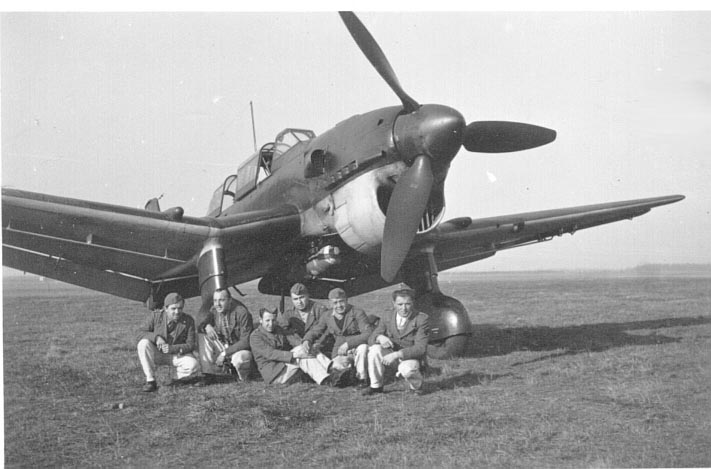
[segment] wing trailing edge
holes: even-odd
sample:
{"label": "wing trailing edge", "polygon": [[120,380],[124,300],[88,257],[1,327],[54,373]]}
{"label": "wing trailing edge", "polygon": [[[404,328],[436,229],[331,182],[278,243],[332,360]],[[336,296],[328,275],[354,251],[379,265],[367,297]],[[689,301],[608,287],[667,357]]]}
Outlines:
{"label": "wing trailing edge", "polygon": [[157,212],[2,188],[3,264],[12,268],[137,301],[146,301],[150,296],[167,290],[180,291],[187,297],[199,295],[197,259],[204,245],[210,240],[222,243],[233,255],[229,260],[228,281],[239,283],[256,278],[264,274],[272,261],[280,256],[281,251],[300,231],[300,216],[297,207],[283,206],[216,218],[176,216],[174,212]]}
{"label": "wing trailing edge", "polygon": [[114,272],[106,271],[79,264],[65,259],[41,254],[7,246],[3,246],[3,265],[19,270],[117,296],[137,301],[144,302],[149,296],[151,292],[151,283],[143,279],[131,277]]}
{"label": "wing trailing edge", "polygon": [[686,198],[680,194],[660,197],[650,198],[523,213],[479,219],[463,217],[444,222],[434,230],[417,239],[416,247],[435,245],[435,254],[440,270],[452,268],[494,255],[497,251],[548,240],[566,233],[572,234],[579,230],[636,217],[649,212],[652,208],[681,201]]}

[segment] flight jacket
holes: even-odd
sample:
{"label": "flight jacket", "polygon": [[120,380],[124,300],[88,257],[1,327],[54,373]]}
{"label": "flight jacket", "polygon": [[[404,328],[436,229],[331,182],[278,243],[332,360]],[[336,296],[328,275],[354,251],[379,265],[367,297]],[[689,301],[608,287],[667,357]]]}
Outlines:
{"label": "flight jacket", "polygon": [[293,362],[293,356],[290,350],[295,347],[301,344],[300,338],[295,335],[287,335],[280,326],[276,325],[273,332],[269,332],[261,326],[254,330],[250,336],[250,344],[253,356],[259,371],[266,383],[272,384],[286,366],[286,364]]}
{"label": "flight jacket", "polygon": [[188,354],[197,350],[196,331],[194,321],[192,317],[185,313],[181,313],[176,320],[177,323],[172,335],[169,336],[167,329],[168,324],[167,315],[164,309],[156,310],[150,312],[139,329],[138,340],[146,339],[155,344],[157,336],[161,336],[169,346],[169,354]]}
{"label": "flight jacket", "polygon": [[389,311],[384,313],[375,329],[370,337],[369,342],[372,345],[377,343],[376,340],[379,335],[383,335],[390,339],[394,345],[393,351],[402,351],[403,355],[403,360],[414,359],[425,359],[429,337],[429,317],[424,313],[412,313],[406,322],[402,331],[398,331],[396,319],[397,313],[394,311]]}
{"label": "flight jacket", "polygon": [[334,353],[344,342],[348,342],[348,348],[353,349],[362,344],[367,344],[370,335],[373,329],[369,320],[365,312],[361,309],[349,305],[344,314],[343,326],[339,328],[333,316],[333,310],[322,316],[321,321],[311,330],[305,335],[304,340],[312,344],[317,340],[320,342],[330,335],[334,337],[335,341],[333,347]]}
{"label": "flight jacket", "polygon": [[[249,312],[245,305],[237,300],[233,299],[231,309],[226,313],[229,317],[229,322],[232,326],[229,337],[222,338],[228,342],[228,346],[225,353],[226,357],[229,357],[237,351],[250,349],[249,337],[254,329],[252,316]],[[216,326],[216,317],[219,313],[212,307],[197,329],[198,333],[205,333],[205,328],[208,324],[214,327]]]}

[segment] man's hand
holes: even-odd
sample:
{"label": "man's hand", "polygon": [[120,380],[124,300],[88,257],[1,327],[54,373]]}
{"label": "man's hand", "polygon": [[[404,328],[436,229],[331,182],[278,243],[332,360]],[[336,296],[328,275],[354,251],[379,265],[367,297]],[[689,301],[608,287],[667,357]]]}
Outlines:
{"label": "man's hand", "polygon": [[225,353],[224,351],[220,353],[216,359],[216,365],[219,366],[223,366],[226,355],[226,351]]}
{"label": "man's hand", "polygon": [[205,333],[208,339],[215,340],[219,340],[219,337],[217,333],[212,325],[209,324],[205,326]]}
{"label": "man's hand", "polygon": [[383,357],[383,363],[387,366],[389,366],[397,362],[401,357],[401,353],[399,352],[393,352],[388,354]]}
{"label": "man's hand", "polygon": [[291,351],[293,357],[297,359],[306,358],[308,358],[309,354],[304,349],[303,345],[299,345],[299,346],[294,347]]}
{"label": "man's hand", "polygon": [[394,346],[393,342],[390,339],[384,335],[379,335],[376,339],[377,342],[383,347],[392,349]]}
{"label": "man's hand", "polygon": [[346,355],[348,351],[349,347],[347,342],[345,342],[338,348],[337,353],[339,355]]}
{"label": "man's hand", "polygon": [[310,351],[310,345],[308,341],[303,341],[301,345],[302,349],[308,354]]}
{"label": "man's hand", "polygon": [[169,346],[164,339],[160,336],[159,335],[156,339],[156,347],[163,353],[168,353],[169,351]]}
{"label": "man's hand", "polygon": [[338,370],[345,370],[351,367],[351,360],[346,356],[335,356],[332,361],[332,365],[333,369]]}

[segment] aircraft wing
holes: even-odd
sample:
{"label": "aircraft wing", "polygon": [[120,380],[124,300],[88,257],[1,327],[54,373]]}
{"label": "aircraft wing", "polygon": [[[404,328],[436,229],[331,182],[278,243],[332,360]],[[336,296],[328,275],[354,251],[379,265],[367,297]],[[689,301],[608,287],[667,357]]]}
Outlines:
{"label": "aircraft wing", "polygon": [[205,243],[213,239],[219,240],[228,252],[239,253],[237,258],[231,260],[228,280],[235,284],[262,276],[271,258],[280,255],[280,248],[300,232],[300,219],[296,207],[285,206],[272,210],[257,211],[217,218],[201,218],[182,216],[182,208],[158,212],[2,188],[2,222],[3,264],[9,267],[133,300],[144,301],[153,293],[170,288],[179,288],[189,296],[199,296],[197,259]]}
{"label": "aircraft wing", "polygon": [[474,220],[468,217],[458,218],[441,223],[436,229],[418,238],[415,247],[420,249],[434,245],[434,252],[439,270],[444,270],[493,256],[497,251],[548,240],[554,237],[584,229],[635,217],[645,214],[655,207],[676,202],[685,198],[680,195],[667,196],[533,212],[479,219]]}

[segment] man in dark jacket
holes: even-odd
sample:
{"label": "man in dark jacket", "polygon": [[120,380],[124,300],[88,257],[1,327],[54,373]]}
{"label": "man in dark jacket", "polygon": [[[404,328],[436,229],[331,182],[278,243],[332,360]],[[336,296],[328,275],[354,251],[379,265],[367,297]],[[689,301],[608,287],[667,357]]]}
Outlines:
{"label": "man in dark jacket", "polygon": [[[240,380],[247,381],[251,370],[252,355],[249,344],[249,336],[253,330],[253,324],[252,317],[245,305],[230,296],[229,290],[216,290],[213,295],[213,306],[198,328],[199,357],[203,375],[210,376],[221,373],[220,368],[229,362],[234,367]],[[201,382],[205,384],[205,379]]]}
{"label": "man in dark jacket", "polygon": [[296,334],[301,338],[318,324],[322,316],[328,312],[328,308],[320,303],[314,301],[310,298],[310,294],[306,286],[301,283],[295,283],[291,288],[290,293],[292,306],[286,308],[282,315],[278,320],[278,324],[283,330],[289,334]]}
{"label": "man in dark jacket", "polygon": [[[291,288],[290,293],[292,306],[286,308],[278,320],[279,325],[287,335],[296,334],[302,341],[306,334],[317,327],[322,318],[329,313],[329,308],[320,303],[316,302],[310,298],[310,294],[306,286],[301,283],[295,283]],[[312,352],[313,353],[322,352],[330,356],[333,345],[333,340],[315,343]]]}
{"label": "man in dark jacket", "polygon": [[370,380],[370,387],[364,391],[365,396],[383,392],[385,369],[397,367],[397,377],[402,376],[407,383],[409,390],[419,394],[422,386],[421,362],[425,360],[429,333],[429,320],[427,315],[416,311],[413,306],[414,294],[412,290],[405,289],[392,292],[393,311],[389,311],[384,314],[369,340],[371,345],[368,355],[368,372]]}
{"label": "man in dark jacket", "polygon": [[262,307],[259,312],[261,325],[250,335],[250,343],[253,355],[260,373],[267,384],[289,384],[298,380],[302,372],[308,374],[317,384],[322,384],[329,377],[328,368],[330,363],[324,362],[318,358],[311,357],[304,349],[298,336],[285,334],[281,327],[277,326],[277,314]]}
{"label": "man in dark jacket", "polygon": [[373,329],[364,311],[349,304],[346,292],[340,288],[334,288],[329,293],[329,300],[331,307],[329,314],[324,315],[318,325],[306,334],[303,341],[304,348],[309,352],[314,342],[325,340],[331,335],[334,339],[332,356],[334,369],[340,371],[355,366],[356,378],[363,387],[367,379],[366,360],[368,349],[368,339]]}
{"label": "man in dark jacket", "polygon": [[170,293],[165,298],[163,308],[149,314],[140,329],[137,346],[138,356],[146,378],[146,383],[143,388],[143,392],[152,392],[156,390],[155,370],[158,365],[170,365],[176,368],[177,377],[179,381],[185,382],[190,380],[197,374],[199,367],[197,360],[193,357],[193,351],[197,349],[195,325],[191,316],[183,313],[184,299],[177,293]]}

